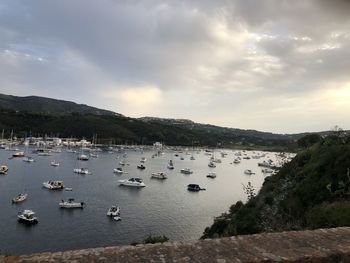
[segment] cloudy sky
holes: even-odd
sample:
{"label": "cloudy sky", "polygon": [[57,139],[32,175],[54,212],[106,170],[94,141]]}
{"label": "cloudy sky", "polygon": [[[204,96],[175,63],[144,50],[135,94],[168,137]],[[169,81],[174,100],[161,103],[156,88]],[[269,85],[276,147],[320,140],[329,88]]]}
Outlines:
{"label": "cloudy sky", "polygon": [[285,133],[326,130],[336,125],[350,130],[350,1],[342,0],[265,0],[217,1],[207,0],[148,1],[124,0],[32,0],[0,0],[0,92],[19,96],[36,95],[69,100],[115,111],[131,117],[152,116],[190,119],[199,122],[224,126]]}

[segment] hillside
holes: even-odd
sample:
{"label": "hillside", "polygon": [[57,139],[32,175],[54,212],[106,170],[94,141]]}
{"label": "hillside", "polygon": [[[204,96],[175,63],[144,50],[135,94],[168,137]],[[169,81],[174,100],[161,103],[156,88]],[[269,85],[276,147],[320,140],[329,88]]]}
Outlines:
{"label": "hillside", "polygon": [[35,96],[31,96],[23,97],[1,94],[0,95],[0,107],[4,109],[9,109],[9,110],[25,112],[34,113],[57,114],[61,115],[75,113],[85,114],[106,115],[115,115],[116,113],[109,111],[92,107],[82,104],[78,104],[73,102],[42,97]]}
{"label": "hillside", "polygon": [[291,162],[287,164],[275,175],[267,177],[258,195],[250,198],[246,205],[239,201],[230,207],[230,212],[227,216],[216,219],[211,227],[205,228],[203,238],[278,231],[323,228],[342,226],[350,226],[350,177],[349,173],[350,163],[350,135],[341,132],[325,138],[299,153]]}

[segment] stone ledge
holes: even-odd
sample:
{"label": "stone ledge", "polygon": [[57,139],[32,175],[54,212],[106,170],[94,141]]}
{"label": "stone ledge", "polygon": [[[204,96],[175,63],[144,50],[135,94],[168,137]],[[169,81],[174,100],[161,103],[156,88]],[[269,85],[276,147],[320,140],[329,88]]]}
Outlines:
{"label": "stone ledge", "polygon": [[0,263],[25,262],[120,262],[125,263],[148,262],[176,262],[180,263],[189,262],[199,262],[234,263],[291,262],[295,263],[299,262],[322,263],[328,262],[337,263],[345,263],[350,262],[350,226],[330,229],[322,229],[310,231],[295,231],[276,233],[267,233],[216,239],[210,239],[187,242],[171,242],[160,244],[156,244],[132,246],[122,246],[76,250],[62,252],[44,253],[39,253],[30,255],[14,256],[0,256]]}

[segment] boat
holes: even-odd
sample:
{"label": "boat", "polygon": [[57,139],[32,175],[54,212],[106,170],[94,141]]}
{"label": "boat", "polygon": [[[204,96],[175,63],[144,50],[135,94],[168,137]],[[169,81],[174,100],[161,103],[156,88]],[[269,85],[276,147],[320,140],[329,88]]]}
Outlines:
{"label": "boat", "polygon": [[216,173],[215,172],[211,172],[205,177],[212,178],[216,178]]}
{"label": "boat", "polygon": [[62,208],[84,208],[85,204],[84,202],[75,202],[75,199],[73,198],[69,198],[68,201],[61,200],[61,202],[59,202],[59,207]]}
{"label": "boat", "polygon": [[51,166],[55,166],[55,167],[59,166],[59,162],[55,160],[51,161]]}
{"label": "boat", "polygon": [[78,156],[78,160],[83,161],[88,161],[89,159],[89,157],[87,155],[83,154],[82,154]]}
{"label": "boat", "polygon": [[180,160],[184,160],[184,157],[182,156],[181,155]]}
{"label": "boat", "polygon": [[131,178],[127,180],[120,180],[118,181],[121,186],[140,187],[144,187],[146,186],[142,180],[143,179],[137,178]]}
{"label": "boat", "polygon": [[64,186],[63,181],[48,181],[43,183],[43,187],[44,187],[51,190],[60,190],[64,188]]}
{"label": "boat", "polygon": [[73,189],[74,188],[65,187],[64,190],[67,191],[72,191]]}
{"label": "boat", "polygon": [[160,179],[167,179],[167,175],[163,172],[159,172],[157,173],[153,173],[151,174],[151,178]]}
{"label": "boat", "polygon": [[113,205],[107,212],[107,216],[114,217],[119,216],[120,214],[120,207],[116,205]]}
{"label": "boat", "polygon": [[173,161],[171,160],[169,160],[167,167],[167,168],[172,170],[173,169],[174,169]]}
{"label": "boat", "polygon": [[121,217],[120,216],[116,216],[112,218],[114,219],[113,220],[117,221],[121,221]]}
{"label": "boat", "polygon": [[142,170],[146,168],[143,164],[139,164],[138,166],[137,164],[137,168]]}
{"label": "boat", "polygon": [[206,189],[202,188],[197,184],[190,184],[187,186],[187,190],[190,191],[194,191],[196,192],[201,190],[205,190]]}
{"label": "boat", "polygon": [[94,158],[98,158],[98,154],[94,153],[90,153],[90,157]]}
{"label": "boat", "polygon": [[194,158],[193,154],[190,158],[190,160],[195,160],[195,156]]}
{"label": "boat", "polygon": [[25,155],[23,151],[20,151],[15,153],[11,156],[16,157],[24,157]]}
{"label": "boat", "polygon": [[24,210],[23,212],[19,212],[17,216],[19,222],[29,224],[34,224],[38,223],[38,218],[34,216],[36,214],[31,210]]}
{"label": "boat", "polygon": [[272,168],[273,166],[273,161],[271,160],[267,161],[265,161],[258,163],[258,166],[268,168]]}
{"label": "boat", "polygon": [[235,158],[233,162],[234,164],[238,164],[242,161],[240,159],[236,158]]}
{"label": "boat", "polygon": [[126,164],[123,160],[119,162],[119,165],[125,166]]}
{"label": "boat", "polygon": [[24,162],[28,162],[29,163],[34,162],[34,159],[32,157],[28,156],[29,157],[25,157],[22,159]]}
{"label": "boat", "polygon": [[265,168],[261,170],[263,174],[264,173],[272,173],[275,171],[269,168]]}
{"label": "boat", "polygon": [[28,195],[27,193],[20,193],[19,195],[12,199],[12,203],[19,203],[24,201],[24,199],[25,201]]}
{"label": "boat", "polygon": [[191,174],[194,172],[189,168],[184,168],[179,171],[182,173],[187,174]]}
{"label": "boat", "polygon": [[90,173],[88,169],[86,168],[76,168],[72,170],[74,171],[73,172],[78,174],[82,174],[86,175]]}
{"label": "boat", "polygon": [[247,175],[249,175],[256,174],[249,169],[247,169],[243,172]]}
{"label": "boat", "polygon": [[217,167],[216,166],[213,162],[209,162],[208,167],[213,168]]}
{"label": "boat", "polygon": [[124,172],[121,167],[117,167],[119,168],[115,168],[114,167],[113,172],[119,174],[124,174],[125,173],[126,175],[127,172]]}
{"label": "boat", "polygon": [[141,163],[145,163],[147,159],[144,157],[142,157],[140,161]]}
{"label": "boat", "polygon": [[2,165],[1,167],[0,165],[0,174],[6,174],[7,173],[9,169],[6,165]]}

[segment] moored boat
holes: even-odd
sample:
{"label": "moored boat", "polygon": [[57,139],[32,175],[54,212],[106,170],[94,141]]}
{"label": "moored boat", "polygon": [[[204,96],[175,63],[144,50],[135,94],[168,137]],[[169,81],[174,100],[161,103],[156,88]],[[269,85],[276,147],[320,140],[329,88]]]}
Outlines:
{"label": "moored boat", "polygon": [[113,205],[112,208],[111,206],[107,212],[107,216],[114,217],[119,216],[120,214],[120,207],[116,205]]}
{"label": "moored boat", "polygon": [[114,167],[113,172],[119,174],[124,174],[125,173],[126,175],[126,172],[123,171],[121,167],[117,167],[119,168],[115,168]]}
{"label": "moored boat", "polygon": [[143,170],[146,168],[143,164],[139,164],[138,166],[137,164],[137,168]]}
{"label": "moored boat", "polygon": [[20,151],[15,153],[11,156],[16,157],[24,157],[25,155],[23,151]]}
{"label": "moored boat", "polygon": [[197,184],[190,184],[187,186],[187,190],[189,191],[193,191],[197,192],[198,191],[204,190],[206,189],[202,188]]}
{"label": "moored boat", "polygon": [[43,187],[44,187],[51,190],[62,190],[64,187],[63,181],[48,181],[43,183]]}
{"label": "moored boat", "polygon": [[212,172],[208,173],[209,174],[205,177],[212,178],[216,178],[216,173],[215,172]]}
{"label": "moored boat", "polygon": [[254,172],[249,169],[247,169],[243,172],[247,175],[249,175],[256,174]]}
{"label": "moored boat", "polygon": [[167,175],[163,172],[159,172],[157,173],[153,173],[151,174],[151,178],[160,179],[167,179]]}
{"label": "moored boat", "polygon": [[118,181],[121,186],[140,187],[144,187],[146,186],[142,180],[143,179],[137,178],[131,178],[127,180],[120,180]]}
{"label": "moored boat", "polygon": [[7,173],[9,169],[6,165],[2,165],[1,167],[0,165],[0,174],[6,174]]}
{"label": "moored boat", "polygon": [[72,170],[74,171],[73,172],[78,174],[82,174],[86,175],[90,173],[88,169],[86,168],[76,168]]}
{"label": "moored boat", "polygon": [[31,210],[24,210],[23,212],[19,212],[17,216],[18,221],[22,223],[30,224],[34,224],[38,223],[38,218],[34,216],[36,214]]}
{"label": "moored boat", "polygon": [[26,158],[25,156],[22,160],[25,162],[29,162],[28,163],[34,162],[34,159],[32,157],[28,156]]}
{"label": "moored boat", "polygon": [[61,202],[59,202],[59,207],[62,208],[84,208],[85,204],[84,202],[76,202],[74,198],[69,198],[67,201],[61,200]]}
{"label": "moored boat", "polygon": [[180,170],[181,173],[186,174],[191,174],[194,172],[189,168],[184,168]]}
{"label": "moored boat", "polygon": [[174,169],[173,161],[171,160],[169,160],[167,167],[167,168],[171,170]]}
{"label": "moored boat", "polygon": [[56,167],[60,165],[60,163],[58,161],[54,160],[52,161],[51,162],[51,166],[52,166]]}
{"label": "moored boat", "polygon": [[24,199],[25,201],[28,195],[27,193],[20,193],[19,195],[12,199],[12,203],[19,203],[24,201]]}
{"label": "moored boat", "polygon": [[86,155],[84,154],[80,154],[82,155],[79,155],[78,160],[84,161],[88,161],[89,159],[90,158]]}

